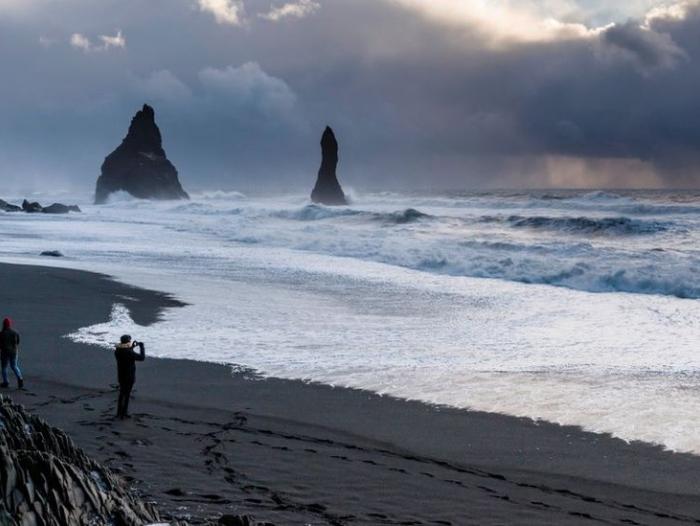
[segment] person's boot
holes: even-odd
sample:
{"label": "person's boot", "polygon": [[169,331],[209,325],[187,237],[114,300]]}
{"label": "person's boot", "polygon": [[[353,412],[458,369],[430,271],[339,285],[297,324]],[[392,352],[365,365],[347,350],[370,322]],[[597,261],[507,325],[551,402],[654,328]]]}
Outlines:
{"label": "person's boot", "polygon": [[23,378],[19,378],[18,381],[18,389],[23,389],[24,387],[24,382]]}

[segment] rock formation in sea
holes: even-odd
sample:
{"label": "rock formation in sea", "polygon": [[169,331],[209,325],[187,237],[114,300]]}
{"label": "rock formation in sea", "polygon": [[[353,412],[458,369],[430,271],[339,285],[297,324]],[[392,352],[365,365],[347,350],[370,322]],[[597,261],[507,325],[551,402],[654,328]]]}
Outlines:
{"label": "rock formation in sea", "polygon": [[29,202],[29,201],[25,199],[22,204],[22,210],[28,213],[38,213],[42,212],[43,208],[38,202]]}
{"label": "rock formation in sea", "polygon": [[63,214],[71,212],[81,212],[80,208],[76,205],[66,205],[59,203],[54,203],[50,205],[42,208],[42,213],[55,214]]}
{"label": "rock formation in sea", "polygon": [[175,166],[169,161],[163,148],[160,131],[155,121],[155,109],[146,104],[133,118],[127,134],[120,145],[105,159],[96,185],[95,204],[104,204],[111,193],[119,191],[125,191],[138,198],[149,199],[189,199],[188,195],[181,186]]}
{"label": "rock formation in sea", "polygon": [[321,140],[322,156],[322,160],[316,184],[312,192],[311,197],[313,202],[326,205],[346,205],[347,201],[346,197],[337,179],[336,170],[338,162],[338,144],[333,131],[330,127],[326,127]]}
{"label": "rock formation in sea", "polygon": [[30,415],[20,406],[14,404],[6,398],[0,396],[0,524],[9,526],[40,525],[78,526],[92,524],[110,524],[122,526],[136,526],[159,522],[160,518],[157,511],[152,505],[142,502],[131,493],[123,480],[104,467],[89,459],[72,441],[67,435],[38,418]]}
{"label": "rock formation in sea", "polygon": [[7,212],[17,212],[22,211],[22,208],[19,206],[11,204],[1,199],[0,200],[0,210]]}
{"label": "rock formation in sea", "polygon": [[80,208],[76,205],[67,205],[60,203],[54,203],[44,208],[39,202],[30,202],[25,199],[21,206],[17,206],[0,199],[0,210],[7,212],[45,213],[48,214],[66,214],[70,212],[81,212]]}

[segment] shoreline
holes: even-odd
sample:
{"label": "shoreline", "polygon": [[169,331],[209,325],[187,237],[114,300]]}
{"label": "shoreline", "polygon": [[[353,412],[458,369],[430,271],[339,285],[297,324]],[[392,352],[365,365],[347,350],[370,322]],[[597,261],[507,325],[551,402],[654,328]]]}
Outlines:
{"label": "shoreline", "polygon": [[[659,446],[625,441],[568,427],[509,416],[430,406],[358,390],[280,379],[251,379],[225,365],[150,357],[138,370],[132,422],[112,422],[114,367],[111,352],[67,341],[63,335],[107,319],[115,299],[126,305],[139,325],[155,323],[162,311],[182,304],[167,294],[130,287],[101,274],[58,268],[0,263],[0,305],[14,319],[23,336],[22,364],[27,380],[28,392],[4,392],[68,433],[89,455],[123,472],[143,494],[171,514],[184,504],[196,519],[218,513],[248,513],[273,523],[346,524],[394,524],[411,517],[420,523],[462,524],[460,516],[477,523],[577,524],[586,516],[617,523],[626,518],[641,524],[663,524],[665,520],[693,522],[700,517],[700,457],[666,451]],[[179,488],[166,487],[175,479]]]}

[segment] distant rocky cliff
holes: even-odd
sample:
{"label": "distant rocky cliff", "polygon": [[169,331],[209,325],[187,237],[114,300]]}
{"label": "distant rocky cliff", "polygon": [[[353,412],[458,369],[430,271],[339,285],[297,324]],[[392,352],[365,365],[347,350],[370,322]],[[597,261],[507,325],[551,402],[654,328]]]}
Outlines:
{"label": "distant rocky cliff", "polygon": [[168,159],[162,145],[160,130],[155,122],[155,113],[152,107],[145,105],[133,118],[127,134],[120,146],[105,159],[97,183],[95,197],[96,204],[103,204],[112,192],[125,191],[138,198],[151,199],[189,199],[188,195],[181,186],[176,168]]}
{"label": "distant rocky cliff", "polygon": [[124,482],[109,471],[88,458],[82,451],[76,447],[67,435],[38,418],[27,414],[22,407],[12,403],[6,398],[0,396],[0,523],[4,526],[44,525],[49,526],[73,526],[111,524],[115,526],[138,526],[159,521],[158,513],[151,505],[143,503],[130,493]]}
{"label": "distant rocky cliff", "polygon": [[326,127],[321,140],[322,156],[322,162],[319,170],[316,184],[311,195],[312,202],[328,205],[347,205],[347,200],[343,191],[337,179],[336,170],[338,162],[338,144],[333,131],[330,127]]}

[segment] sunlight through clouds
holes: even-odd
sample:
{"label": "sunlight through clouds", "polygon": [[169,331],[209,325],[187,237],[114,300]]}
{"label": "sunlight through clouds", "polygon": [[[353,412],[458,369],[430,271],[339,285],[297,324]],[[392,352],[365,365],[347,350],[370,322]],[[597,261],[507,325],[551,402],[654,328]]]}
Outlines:
{"label": "sunlight through clouds", "polygon": [[290,2],[278,7],[273,7],[269,12],[258,15],[262,18],[271,21],[279,21],[286,18],[302,18],[314,13],[316,11],[321,7],[319,3],[313,0],[300,0],[296,2]]}
{"label": "sunlight through clouds", "polygon": [[[154,2],[147,0],[0,0],[0,35],[13,46],[0,46],[0,59],[8,68],[0,87],[2,110],[0,157],[4,159],[6,178],[24,172],[59,173],[67,180],[88,179],[94,171],[95,159],[82,153],[90,140],[100,152],[122,131],[116,124],[147,100],[159,110],[183,169],[215,182],[225,176],[247,185],[250,172],[291,180],[305,177],[315,160],[319,131],[328,123],[342,131],[343,143],[363,155],[352,167],[359,181],[423,181],[425,172],[433,173],[436,186],[529,184],[536,187],[555,184],[549,175],[556,172],[559,182],[594,181],[600,186],[660,185],[669,187],[698,186],[700,124],[691,118],[700,106],[693,88],[700,80],[698,68],[700,0],[635,0],[609,8],[603,0],[183,0]],[[47,154],[37,157],[28,146],[41,143]],[[142,23],[145,18],[160,20],[156,26]],[[257,155],[273,146],[274,156]]]}
{"label": "sunlight through clouds", "polygon": [[217,23],[233,25],[237,26],[243,24],[243,4],[236,0],[198,0],[200,10],[213,14]]}
{"label": "sunlight through clouds", "polygon": [[485,38],[496,44],[506,42],[543,42],[561,39],[583,38],[598,34],[603,28],[590,28],[582,23],[561,21],[551,16],[544,16],[536,10],[518,7],[508,2],[487,2],[482,0],[393,0],[387,0],[415,11],[437,22],[455,27],[463,26],[480,30],[484,33]]}
{"label": "sunlight through clouds", "polygon": [[86,36],[80,33],[73,33],[71,36],[69,41],[71,46],[84,52],[93,52],[106,51],[112,48],[126,48],[126,41],[121,31],[119,31],[114,35],[99,35],[98,39],[102,44],[95,44]]}

